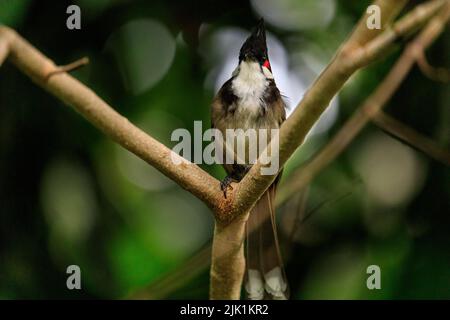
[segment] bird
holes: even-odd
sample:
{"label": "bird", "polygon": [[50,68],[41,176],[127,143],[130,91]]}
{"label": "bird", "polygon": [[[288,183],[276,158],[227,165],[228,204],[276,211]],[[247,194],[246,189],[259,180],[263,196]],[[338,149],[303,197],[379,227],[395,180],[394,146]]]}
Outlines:
{"label": "bird", "polygon": [[[233,163],[224,160],[223,166],[227,174],[220,184],[225,197],[233,182],[239,182],[247,173],[253,165],[249,156],[249,150],[256,143],[248,137],[240,142],[226,140],[232,140],[226,136],[227,130],[246,130],[253,129],[259,131],[264,128],[266,133],[274,129],[278,130],[286,118],[286,105],[280,92],[276,85],[269,59],[266,38],[265,21],[261,19],[243,44],[239,52],[238,64],[231,76],[218,91],[211,104],[211,127],[220,131],[223,138],[222,145],[228,146],[232,141],[231,151],[226,146],[223,153],[232,152]],[[245,291],[249,300],[261,300],[265,299],[284,300],[288,298],[288,285],[279,247],[276,227],[274,202],[277,184],[281,176],[281,169],[274,182],[265,192],[250,211],[246,225],[246,242],[245,251],[246,258]],[[238,153],[239,143],[243,143],[243,147],[247,152],[243,159]],[[269,142],[271,137],[268,133]]]}

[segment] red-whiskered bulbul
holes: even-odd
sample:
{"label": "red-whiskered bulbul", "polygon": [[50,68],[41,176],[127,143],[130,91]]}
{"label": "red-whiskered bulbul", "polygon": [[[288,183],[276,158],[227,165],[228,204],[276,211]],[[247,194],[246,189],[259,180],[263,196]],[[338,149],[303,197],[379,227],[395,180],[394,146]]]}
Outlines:
{"label": "red-whiskered bulbul", "polygon": [[[262,18],[258,25],[242,46],[239,56],[239,63],[229,80],[225,82],[213,100],[211,113],[212,127],[220,130],[225,140],[226,134],[226,129],[265,129],[269,131],[273,129],[278,129],[286,118],[285,104],[274,80],[268,56],[264,23]],[[245,287],[248,298],[256,300],[265,298],[278,299],[288,299],[288,288],[278,244],[275,222],[274,202],[276,187],[280,174],[275,181],[260,198],[251,211],[246,226],[247,233],[246,254],[246,274]],[[232,181],[239,182],[252,166],[250,162],[243,163],[223,164],[228,176],[220,183],[225,195]],[[246,141],[245,147],[248,153],[248,145]],[[228,143],[224,141],[223,146]],[[236,148],[232,152],[236,153]]]}

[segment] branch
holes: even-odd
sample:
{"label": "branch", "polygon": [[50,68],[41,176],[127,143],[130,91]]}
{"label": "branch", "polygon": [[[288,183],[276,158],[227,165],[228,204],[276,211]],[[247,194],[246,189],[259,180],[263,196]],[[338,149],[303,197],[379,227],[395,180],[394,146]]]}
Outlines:
{"label": "branch", "polygon": [[57,70],[54,71],[47,74],[47,81],[52,76],[59,73],[71,72],[80,68],[83,66],[87,65],[89,62],[89,58],[85,57],[82,58],[71,63],[67,65],[57,67]]}
{"label": "branch", "polygon": [[395,24],[377,37],[365,46],[360,48],[353,53],[353,58],[351,62],[356,65],[352,66],[360,68],[368,64],[383,55],[384,52],[397,41],[422,25],[441,9],[442,9],[447,2],[447,0],[433,0],[435,1],[430,1],[418,6]]}
{"label": "branch", "polygon": [[450,82],[450,70],[440,67],[434,67],[430,65],[424,53],[422,53],[418,58],[417,63],[422,73],[430,79],[437,82],[446,83]]}
{"label": "branch", "polygon": [[450,16],[450,3],[447,7],[437,16],[430,21],[424,29],[405,49],[391,70],[382,82],[376,89],[357,110],[325,147],[310,161],[296,169],[286,182],[281,185],[277,197],[277,204],[283,203],[299,190],[301,190],[311,182],[314,177],[318,174],[336,158],[350,143],[377,112],[383,108],[399,87],[415,63],[417,58],[438,36],[443,30],[447,21]]}
{"label": "branch", "polygon": [[432,158],[446,165],[450,166],[450,151],[442,148],[431,139],[419,133],[413,129],[392,117],[381,111],[380,111],[371,119],[378,127],[397,137],[401,140],[425,153]]}
{"label": "branch", "polygon": [[[7,27],[0,26],[0,63],[9,52],[8,59],[37,84],[73,108],[110,138],[154,167],[207,204],[214,212],[218,211],[222,198],[222,193],[219,187],[212,188],[209,186],[215,185],[219,186],[219,182],[195,164],[189,162],[132,124],[113,109],[90,89],[73,77],[63,71],[58,67],[13,30]],[[171,155],[183,162],[179,165],[174,164],[171,159]]]}

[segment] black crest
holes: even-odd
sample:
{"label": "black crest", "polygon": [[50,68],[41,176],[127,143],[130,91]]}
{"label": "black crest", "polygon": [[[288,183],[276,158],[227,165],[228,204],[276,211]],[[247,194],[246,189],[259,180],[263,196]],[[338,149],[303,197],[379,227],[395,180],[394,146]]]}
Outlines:
{"label": "black crest", "polygon": [[250,59],[256,60],[263,64],[266,59],[268,59],[268,55],[266,41],[266,36],[264,20],[261,18],[256,27],[251,34],[244,43],[240,50],[239,61]]}

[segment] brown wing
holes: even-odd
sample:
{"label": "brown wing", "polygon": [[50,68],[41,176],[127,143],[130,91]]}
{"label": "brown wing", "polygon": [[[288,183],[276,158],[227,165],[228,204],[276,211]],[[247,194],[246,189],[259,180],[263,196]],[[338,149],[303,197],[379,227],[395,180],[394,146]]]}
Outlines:
{"label": "brown wing", "polygon": [[[214,98],[211,107],[211,127],[220,130],[224,136],[229,123],[228,122],[233,120],[229,116],[233,113],[236,107],[236,103],[238,99],[233,93],[231,87],[233,77],[224,84]],[[233,165],[223,163],[223,166],[227,173],[230,174],[234,171]]]}
{"label": "brown wing", "polygon": [[274,80],[271,80],[264,96],[264,101],[267,106],[268,112],[272,112],[272,115],[280,126],[285,121],[286,117],[286,106],[279,90],[276,85]]}
{"label": "brown wing", "polygon": [[214,98],[211,107],[211,127],[216,128],[224,132],[226,126],[225,122],[228,114],[234,110],[237,98],[232,91],[231,87],[233,77],[224,84]]}

